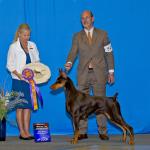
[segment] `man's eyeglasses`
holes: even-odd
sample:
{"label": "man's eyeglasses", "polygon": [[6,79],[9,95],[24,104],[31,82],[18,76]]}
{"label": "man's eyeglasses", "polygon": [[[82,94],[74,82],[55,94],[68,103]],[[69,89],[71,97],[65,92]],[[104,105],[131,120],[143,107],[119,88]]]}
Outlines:
{"label": "man's eyeglasses", "polygon": [[92,18],[91,16],[86,16],[88,17],[82,17],[81,20],[88,20]]}

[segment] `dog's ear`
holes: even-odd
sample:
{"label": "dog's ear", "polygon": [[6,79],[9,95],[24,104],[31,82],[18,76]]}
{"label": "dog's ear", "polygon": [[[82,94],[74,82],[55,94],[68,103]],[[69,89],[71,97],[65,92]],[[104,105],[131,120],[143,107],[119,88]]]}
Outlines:
{"label": "dog's ear", "polygon": [[67,78],[67,76],[65,72],[61,69],[59,69],[60,76],[64,77],[62,78]]}
{"label": "dog's ear", "polygon": [[62,70],[62,68],[59,68],[59,74],[61,74]]}
{"label": "dog's ear", "polygon": [[65,72],[61,72],[63,73],[61,74],[63,78],[67,79],[67,76]]}

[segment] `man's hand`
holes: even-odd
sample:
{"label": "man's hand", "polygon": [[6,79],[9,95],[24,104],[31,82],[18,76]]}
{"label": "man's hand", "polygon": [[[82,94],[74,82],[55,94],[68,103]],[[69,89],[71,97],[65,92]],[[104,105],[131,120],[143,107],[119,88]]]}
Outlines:
{"label": "man's hand", "polygon": [[69,71],[71,69],[72,65],[70,62],[67,62],[65,65],[66,70]]}
{"label": "man's hand", "polygon": [[109,73],[108,76],[108,82],[109,84],[113,84],[114,82],[114,73]]}

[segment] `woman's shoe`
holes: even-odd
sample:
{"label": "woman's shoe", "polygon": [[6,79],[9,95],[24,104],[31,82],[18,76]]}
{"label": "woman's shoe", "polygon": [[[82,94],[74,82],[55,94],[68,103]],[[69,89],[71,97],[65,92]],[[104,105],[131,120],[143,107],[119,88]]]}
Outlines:
{"label": "woman's shoe", "polygon": [[24,140],[32,140],[31,137],[22,137],[20,134],[19,139]]}
{"label": "woman's shoe", "polygon": [[28,137],[31,139],[35,139],[35,137],[33,136]]}

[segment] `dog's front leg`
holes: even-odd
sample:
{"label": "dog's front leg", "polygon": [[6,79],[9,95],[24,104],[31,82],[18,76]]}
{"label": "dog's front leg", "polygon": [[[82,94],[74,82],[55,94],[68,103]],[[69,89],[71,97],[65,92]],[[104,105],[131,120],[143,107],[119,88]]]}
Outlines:
{"label": "dog's front leg", "polygon": [[71,142],[72,144],[76,144],[78,141],[79,134],[79,130],[75,130],[74,132],[74,136]]}
{"label": "dog's front leg", "polygon": [[79,132],[79,118],[75,117],[73,119],[74,132],[74,136],[72,140],[71,141],[72,144],[76,144],[78,142]]}

